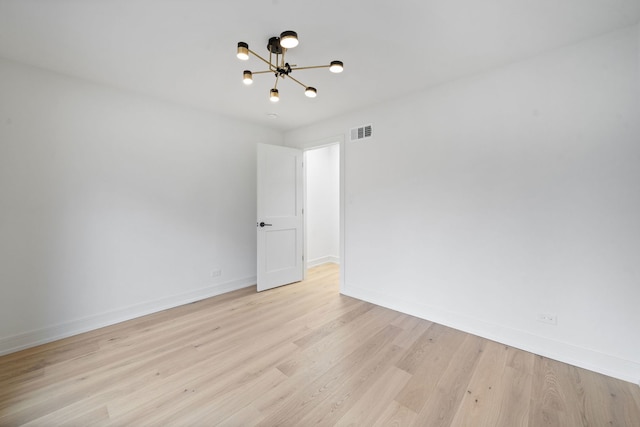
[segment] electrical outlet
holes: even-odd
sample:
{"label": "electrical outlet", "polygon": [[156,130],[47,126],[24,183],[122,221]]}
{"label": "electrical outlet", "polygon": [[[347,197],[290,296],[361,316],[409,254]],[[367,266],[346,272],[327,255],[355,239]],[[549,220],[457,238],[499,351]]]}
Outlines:
{"label": "electrical outlet", "polygon": [[211,275],[212,278],[218,277],[222,275],[222,270],[220,269],[215,269],[217,270],[212,270]]}
{"label": "electrical outlet", "polygon": [[557,314],[553,313],[539,313],[538,316],[538,321],[549,324],[556,325],[557,325]]}

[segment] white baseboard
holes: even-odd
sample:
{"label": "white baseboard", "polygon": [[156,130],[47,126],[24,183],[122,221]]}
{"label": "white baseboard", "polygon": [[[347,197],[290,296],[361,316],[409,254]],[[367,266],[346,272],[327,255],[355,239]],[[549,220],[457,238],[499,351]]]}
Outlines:
{"label": "white baseboard", "polygon": [[172,308],[257,284],[255,276],[211,286],[182,294],[134,305],[129,307],[63,323],[48,327],[0,339],[0,355],[8,354],[21,350],[111,325],[160,311]]}
{"label": "white baseboard", "polygon": [[535,335],[526,332],[467,316],[463,314],[450,312],[431,306],[413,301],[406,301],[402,299],[375,291],[368,290],[351,284],[346,284],[342,292],[345,295],[440,324],[539,355],[575,366],[640,385],[640,363],[627,360],[614,356]]}
{"label": "white baseboard", "polygon": [[325,264],[327,263],[340,264],[340,258],[336,256],[325,256],[323,257],[322,257],[307,261],[306,265],[308,269],[309,268],[310,268]]}

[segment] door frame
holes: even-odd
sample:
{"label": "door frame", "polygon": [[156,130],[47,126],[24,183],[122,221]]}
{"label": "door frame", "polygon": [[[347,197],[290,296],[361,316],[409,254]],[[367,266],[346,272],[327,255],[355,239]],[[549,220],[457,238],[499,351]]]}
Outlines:
{"label": "door frame", "polygon": [[[307,143],[301,146],[297,145],[291,146],[303,150],[304,162],[306,163],[306,152],[311,150],[339,144],[339,252],[339,278],[340,292],[343,293],[345,289],[346,265],[345,258],[345,156],[345,144],[344,133],[336,136],[324,138]],[[307,170],[306,165],[303,168],[303,207],[305,214],[303,217],[303,251],[305,261],[303,267],[303,277],[307,279],[307,261],[308,257],[307,244],[307,221],[306,217],[307,207]]]}

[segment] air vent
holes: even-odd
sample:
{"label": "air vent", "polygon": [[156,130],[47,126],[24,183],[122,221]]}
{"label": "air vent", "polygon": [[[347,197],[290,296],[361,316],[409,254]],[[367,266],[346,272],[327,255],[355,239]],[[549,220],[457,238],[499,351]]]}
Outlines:
{"label": "air vent", "polygon": [[355,141],[372,138],[372,126],[371,124],[365,125],[351,129],[350,134],[350,141]]}

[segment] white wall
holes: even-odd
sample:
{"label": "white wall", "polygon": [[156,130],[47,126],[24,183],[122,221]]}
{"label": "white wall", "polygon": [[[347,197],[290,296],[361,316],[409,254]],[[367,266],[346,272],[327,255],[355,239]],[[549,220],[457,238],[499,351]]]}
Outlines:
{"label": "white wall", "polygon": [[[256,196],[255,143],[282,143],[282,135],[278,132],[43,71],[3,60],[0,66],[0,353],[45,341],[255,283],[256,244],[255,229]],[[221,269],[222,275],[212,278],[211,271]]]}
{"label": "white wall", "polygon": [[[638,336],[640,289],[640,89],[638,25],[476,76],[462,79],[411,96],[285,134],[286,144],[305,146],[310,141],[345,133],[346,210],[344,268],[345,293],[544,355],[638,383],[640,379],[640,341]],[[367,123],[374,124],[374,139],[368,142],[348,142],[348,128]],[[558,315],[557,326],[538,322],[537,315],[546,311]]]}
{"label": "white wall", "polygon": [[339,263],[339,199],[340,195],[339,188],[339,144],[328,146],[306,151],[305,156],[306,182],[306,216],[307,266],[314,266],[328,262]]}

